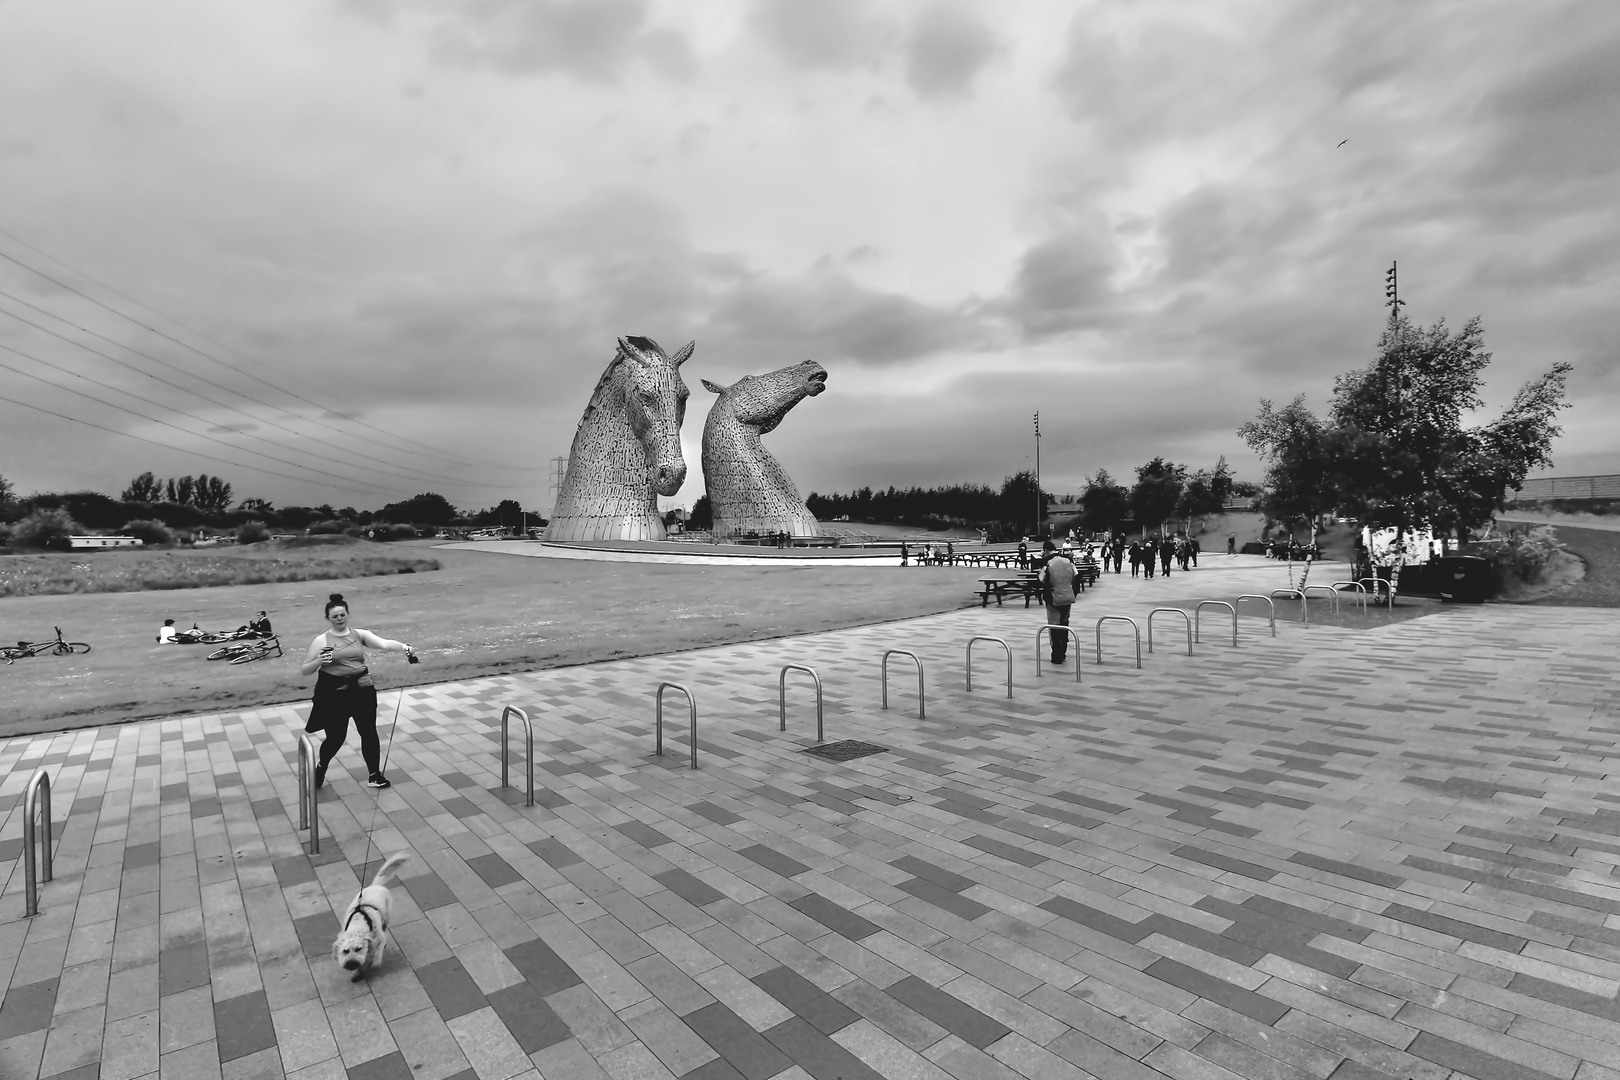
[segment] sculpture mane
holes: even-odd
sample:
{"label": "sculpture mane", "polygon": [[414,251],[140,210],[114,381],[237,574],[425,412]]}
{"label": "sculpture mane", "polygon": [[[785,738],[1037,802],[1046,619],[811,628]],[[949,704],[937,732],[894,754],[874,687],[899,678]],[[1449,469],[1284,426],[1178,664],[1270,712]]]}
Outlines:
{"label": "sculpture mane", "polygon": [[762,375],[746,377],[728,388],[704,380],[704,387],[719,395],[706,420],[702,445],[702,460],[706,489],[711,502],[715,535],[754,532],[765,534],[784,532],[796,536],[819,536],[819,524],[799,496],[792,480],[763,446],[760,436],[773,430],[793,407],[806,397],[819,395],[825,388],[827,372],[813,360]]}
{"label": "sculpture mane", "polygon": [[657,506],[657,495],[675,495],[687,475],[679,438],[688,391],[677,369],[691,356],[696,343],[690,343],[671,357],[650,337],[619,337],[617,352],[600,377],[579,422],[570,451],[568,466],[544,538],[555,541],[664,539],[665,532]]}

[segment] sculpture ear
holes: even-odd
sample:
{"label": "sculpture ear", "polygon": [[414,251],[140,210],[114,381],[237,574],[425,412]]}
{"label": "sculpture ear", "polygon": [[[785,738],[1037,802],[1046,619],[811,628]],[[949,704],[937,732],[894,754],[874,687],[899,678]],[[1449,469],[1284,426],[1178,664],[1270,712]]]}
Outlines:
{"label": "sculpture ear", "polygon": [[695,349],[695,340],[690,342],[682,348],[671,358],[673,365],[678,368],[691,357]]}
{"label": "sculpture ear", "polygon": [[716,394],[722,394],[726,388],[720,386],[707,379],[701,379],[702,385],[710,391]]}

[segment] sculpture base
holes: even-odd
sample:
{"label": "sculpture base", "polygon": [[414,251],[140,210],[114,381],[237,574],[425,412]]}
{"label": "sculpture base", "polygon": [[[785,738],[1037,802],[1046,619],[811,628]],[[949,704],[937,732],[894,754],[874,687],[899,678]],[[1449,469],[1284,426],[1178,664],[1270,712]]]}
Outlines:
{"label": "sculpture base", "polygon": [[543,539],[547,541],[561,541],[662,540],[666,538],[666,531],[661,519],[656,514],[615,516],[578,516],[552,519],[548,524]]}

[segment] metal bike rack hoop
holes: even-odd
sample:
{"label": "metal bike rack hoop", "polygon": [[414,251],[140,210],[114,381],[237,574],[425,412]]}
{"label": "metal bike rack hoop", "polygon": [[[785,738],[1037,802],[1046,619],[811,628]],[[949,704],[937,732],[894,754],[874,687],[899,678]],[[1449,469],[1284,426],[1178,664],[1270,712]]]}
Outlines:
{"label": "metal bike rack hoop", "polygon": [[967,641],[966,652],[966,690],[972,692],[972,647],[975,642],[984,641],[993,642],[1001,645],[1005,651],[1007,662],[1007,675],[1006,679],[1007,696],[1010,700],[1013,696],[1013,662],[1012,651],[1009,644],[1002,638],[990,636],[974,636]]}
{"label": "metal bike rack hoop", "polygon": [[1082,665],[1078,658],[1079,643],[1077,634],[1072,627],[1060,624],[1045,624],[1037,630],[1035,637],[1035,671],[1037,677],[1042,677],[1041,664],[1041,635],[1045,633],[1066,632],[1069,636],[1075,655],[1076,679],[1077,684],[1082,681],[1081,669]]}
{"label": "metal bike rack hoop", "polygon": [[1178,614],[1184,619],[1187,639],[1187,655],[1192,657],[1194,637],[1193,621],[1184,609],[1169,607],[1161,607],[1150,610],[1147,620],[1147,636],[1149,653],[1153,653],[1153,616],[1162,613],[1173,613]]}
{"label": "metal bike rack hoop", "polygon": [[1301,617],[1302,625],[1308,628],[1308,599],[1302,590],[1293,588],[1272,590],[1270,598],[1274,600],[1278,598],[1287,599],[1298,599],[1301,603]]}
{"label": "metal bike rack hoop", "polygon": [[526,806],[534,806],[534,755],[532,726],[526,711],[518,707],[506,706],[501,714],[501,779],[500,786],[503,790],[508,787],[508,721],[510,716],[515,715],[522,721],[526,736],[527,781],[528,788]]}
{"label": "metal bike rack hoop", "polygon": [[1392,610],[1393,602],[1393,585],[1390,580],[1376,577],[1361,578],[1358,584],[1365,586],[1365,582],[1372,582],[1374,587],[1371,591],[1374,603],[1378,602],[1379,586],[1383,588],[1383,593],[1389,602],[1389,606]]}
{"label": "metal bike rack hoop", "polygon": [[1200,602],[1195,606],[1194,619],[1194,640],[1201,642],[1201,635],[1200,618],[1203,607],[1207,606],[1224,608],[1230,613],[1232,620],[1232,638],[1233,647],[1237,646],[1238,640],[1238,627],[1237,614],[1233,604],[1217,600],[1205,600]]}
{"label": "metal bike rack hoop", "polygon": [[1365,587],[1360,582],[1352,581],[1338,581],[1331,583],[1336,592],[1342,585],[1357,590],[1355,596],[1359,601],[1363,615],[1367,609],[1368,593]]}
{"label": "metal bike rack hoop", "polygon": [[655,755],[663,756],[663,697],[665,689],[679,690],[688,700],[690,719],[690,768],[696,770],[698,766],[698,741],[697,712],[694,699],[690,691],[683,685],[665,681],[659,684],[655,694]]}
{"label": "metal bike rack hoop", "polygon": [[1324,591],[1331,597],[1332,605],[1332,611],[1336,616],[1339,612],[1339,593],[1337,588],[1331,585],[1307,585],[1300,589],[1302,596],[1314,590],[1319,591]]}
{"label": "metal bike rack hoop", "polygon": [[1240,603],[1246,600],[1253,600],[1267,603],[1270,623],[1271,636],[1276,637],[1276,626],[1275,605],[1270,597],[1256,594],[1245,594],[1237,597],[1236,602]]}
{"label": "metal bike rack hoop", "polygon": [[320,830],[318,792],[313,783],[312,771],[319,759],[315,744],[308,733],[297,733],[300,816],[299,829],[310,829],[310,852],[317,855],[320,851]]}
{"label": "metal bike rack hoop", "polygon": [[1102,664],[1101,630],[1104,623],[1112,621],[1124,622],[1131,625],[1135,636],[1136,654],[1136,668],[1141,669],[1141,634],[1139,626],[1134,619],[1123,616],[1105,616],[1097,620],[1096,629],[1096,649],[1097,663]]}
{"label": "metal bike rack hoop", "polygon": [[[45,767],[41,765],[30,778],[25,789],[24,810],[25,917],[38,915],[38,886],[40,881],[48,882],[53,879],[52,855],[53,831],[50,777]],[[36,863],[36,805],[43,829],[37,865]]]}
{"label": "metal bike rack hoop", "polygon": [[788,664],[783,666],[779,675],[779,705],[780,731],[786,731],[785,682],[787,674],[792,669],[810,674],[814,681],[816,696],[817,742],[824,742],[823,709],[823,688],[819,675],[812,667],[796,664]]}
{"label": "metal bike rack hoop", "polygon": [[924,674],[923,663],[920,658],[913,652],[901,649],[889,649],[883,653],[881,669],[881,707],[887,710],[887,668],[888,658],[892,655],[902,655],[910,657],[917,665],[919,691],[919,719],[925,718],[924,687]]}

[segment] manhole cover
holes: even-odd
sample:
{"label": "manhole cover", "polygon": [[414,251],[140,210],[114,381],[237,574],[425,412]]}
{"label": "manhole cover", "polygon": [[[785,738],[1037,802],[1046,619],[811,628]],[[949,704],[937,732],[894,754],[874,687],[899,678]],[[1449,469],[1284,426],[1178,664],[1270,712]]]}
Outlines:
{"label": "manhole cover", "polygon": [[855,740],[843,740],[805,748],[802,752],[837,762],[842,762],[887,751],[887,747]]}

